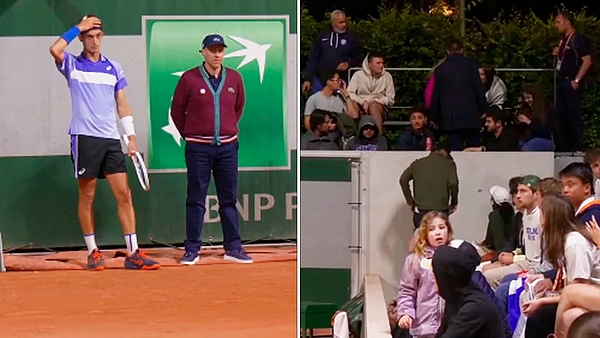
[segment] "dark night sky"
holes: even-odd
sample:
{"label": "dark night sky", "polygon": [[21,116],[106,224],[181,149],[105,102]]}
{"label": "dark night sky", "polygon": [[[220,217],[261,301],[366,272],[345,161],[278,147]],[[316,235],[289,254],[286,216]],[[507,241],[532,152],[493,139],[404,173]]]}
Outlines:
{"label": "dark night sky", "polygon": [[[600,12],[600,1],[596,0],[543,0],[483,0],[483,3],[479,4],[472,10],[468,12],[468,17],[476,17],[482,21],[490,20],[502,10],[508,10],[514,8],[524,13],[532,11],[542,18],[547,18],[552,14],[556,12],[561,3],[568,3],[568,9],[572,11],[577,11],[587,5],[587,14],[599,16]],[[356,18],[366,18],[371,15],[377,15],[377,8],[382,1],[376,0],[364,0],[360,1],[338,0],[301,0],[310,13],[318,19],[322,18],[322,13],[339,8],[346,10],[349,16]],[[397,0],[396,3],[403,3],[403,0]]]}

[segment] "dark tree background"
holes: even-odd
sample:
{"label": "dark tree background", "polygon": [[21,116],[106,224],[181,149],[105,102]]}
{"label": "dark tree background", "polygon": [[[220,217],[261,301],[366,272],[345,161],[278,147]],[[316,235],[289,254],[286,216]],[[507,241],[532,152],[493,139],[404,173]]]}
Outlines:
{"label": "dark tree background", "polygon": [[[495,0],[476,0],[477,4],[471,7],[468,13],[468,18],[475,18],[481,21],[486,22],[491,20],[502,12],[514,10],[524,13],[534,12],[538,17],[544,18],[554,13],[565,3],[566,7],[570,10],[579,12],[581,9],[586,8],[586,13],[598,17],[600,13],[600,1],[596,0]],[[329,12],[336,9],[344,9],[351,17],[359,19],[366,19],[370,16],[376,16],[378,7],[382,5],[402,7],[409,3],[416,8],[426,8],[436,1],[434,0],[365,0],[361,1],[337,0],[303,0],[302,3],[309,12],[317,18],[321,18],[321,13]],[[448,0],[451,5],[454,0]],[[467,4],[473,0],[466,0]]]}

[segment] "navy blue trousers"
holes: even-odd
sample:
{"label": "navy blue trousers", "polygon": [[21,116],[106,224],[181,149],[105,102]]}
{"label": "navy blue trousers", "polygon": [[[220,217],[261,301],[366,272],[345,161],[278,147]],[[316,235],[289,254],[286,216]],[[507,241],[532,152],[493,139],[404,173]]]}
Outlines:
{"label": "navy blue trousers", "polygon": [[238,153],[239,145],[238,141],[226,144],[216,145],[187,142],[185,148],[185,155],[187,171],[186,228],[186,236],[185,247],[186,251],[198,251],[201,247],[201,237],[206,209],[206,200],[212,172],[214,179],[219,205],[219,211],[224,241],[223,245],[226,251],[241,249],[241,239],[239,233],[239,215],[236,208],[237,196],[238,164]]}

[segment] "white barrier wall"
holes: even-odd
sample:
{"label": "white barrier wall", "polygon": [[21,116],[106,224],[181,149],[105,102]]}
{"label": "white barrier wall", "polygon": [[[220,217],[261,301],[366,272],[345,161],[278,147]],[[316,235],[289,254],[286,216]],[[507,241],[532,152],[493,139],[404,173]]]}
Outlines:
{"label": "white barrier wall", "polygon": [[[361,157],[360,174],[362,189],[362,199],[360,226],[361,231],[362,253],[360,271],[359,275],[370,274],[377,274],[381,276],[385,297],[387,301],[394,297],[401,277],[403,261],[407,254],[409,239],[413,231],[411,210],[404,199],[399,184],[400,174],[416,159],[427,155],[427,152],[364,152]],[[530,174],[535,174],[542,178],[554,175],[554,158],[552,153],[452,153],[457,164],[459,183],[459,199],[458,210],[450,217],[455,233],[455,238],[470,240],[484,240],[487,224],[487,216],[491,209],[489,190],[492,185],[508,186],[508,181],[511,177]]]}

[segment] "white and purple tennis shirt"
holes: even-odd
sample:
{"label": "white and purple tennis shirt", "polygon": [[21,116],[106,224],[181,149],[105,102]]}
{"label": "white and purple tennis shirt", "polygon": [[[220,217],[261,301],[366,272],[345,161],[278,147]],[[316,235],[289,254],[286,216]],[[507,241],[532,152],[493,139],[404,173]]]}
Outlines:
{"label": "white and purple tennis shirt", "polygon": [[78,57],[65,51],[65,57],[62,63],[56,65],[58,69],[67,80],[70,91],[72,104],[72,116],[69,129],[69,135],[84,135],[102,138],[120,139],[117,123],[115,96],[116,92],[126,87],[128,83],[123,70],[119,63],[102,56],[98,62],[94,62],[86,58],[82,52]]}

